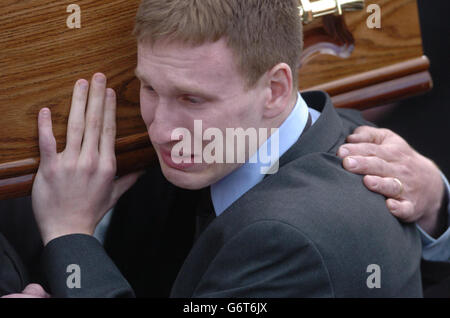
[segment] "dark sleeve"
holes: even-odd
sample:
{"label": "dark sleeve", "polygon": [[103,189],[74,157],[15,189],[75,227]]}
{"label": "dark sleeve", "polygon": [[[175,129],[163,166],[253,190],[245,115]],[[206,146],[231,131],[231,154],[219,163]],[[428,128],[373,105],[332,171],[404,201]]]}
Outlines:
{"label": "dark sleeve", "polygon": [[0,296],[4,296],[9,294],[18,293],[22,292],[22,291],[28,283],[28,275],[23,264],[21,260],[13,248],[2,234],[0,232]]}
{"label": "dark sleeve", "polygon": [[249,226],[241,231],[222,248],[212,262],[197,286],[193,296],[202,298],[213,297],[240,297],[261,298],[272,297],[281,298],[304,297],[335,297],[327,270],[320,254],[313,244],[295,228],[287,224],[276,221],[260,221]]}
{"label": "dark sleeve", "polygon": [[[62,298],[70,297],[85,298],[94,298],[98,297],[102,298],[135,297],[134,293],[129,284],[106,253],[103,247],[97,239],[87,235],[78,234],[65,236],[55,239],[48,243],[43,252],[42,259],[43,270],[49,288],[49,292],[53,297]],[[75,272],[73,264],[79,269],[80,286],[74,286],[67,282],[75,282],[76,277],[72,276]],[[74,287],[69,289],[68,285]]]}
{"label": "dark sleeve", "polygon": [[450,297],[450,263],[446,262],[441,262],[427,261],[422,259],[421,268],[423,288],[424,288],[424,298],[446,298]]}

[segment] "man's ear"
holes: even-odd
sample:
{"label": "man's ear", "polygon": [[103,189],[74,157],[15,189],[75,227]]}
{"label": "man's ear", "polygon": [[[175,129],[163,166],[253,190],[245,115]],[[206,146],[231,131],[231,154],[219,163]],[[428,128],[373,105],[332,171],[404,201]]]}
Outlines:
{"label": "man's ear", "polygon": [[272,118],[276,117],[285,111],[287,106],[288,108],[292,100],[293,92],[293,77],[291,69],[288,65],[284,63],[280,63],[271,69],[266,75],[267,82],[266,82],[269,87],[270,93],[270,97],[265,106],[264,111],[264,117],[268,118]]}

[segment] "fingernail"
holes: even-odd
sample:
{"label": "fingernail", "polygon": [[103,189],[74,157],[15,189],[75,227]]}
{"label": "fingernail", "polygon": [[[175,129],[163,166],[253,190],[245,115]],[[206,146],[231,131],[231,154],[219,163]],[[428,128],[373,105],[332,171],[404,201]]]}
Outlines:
{"label": "fingernail", "polygon": [[115,93],[113,89],[108,88],[107,91],[107,96],[110,97],[114,97],[115,95]]}
{"label": "fingernail", "polygon": [[398,206],[395,202],[391,201],[389,201],[387,202],[388,208],[389,210],[393,212],[395,212],[398,207]]}
{"label": "fingernail", "polygon": [[375,179],[371,178],[367,178],[367,183],[370,188],[376,188],[378,186],[378,182]]}
{"label": "fingernail", "polygon": [[42,112],[42,116],[47,117],[48,117],[50,113],[49,109],[45,108],[47,109],[43,109]]}
{"label": "fingernail", "polygon": [[78,84],[81,89],[87,89],[88,85],[88,82],[85,80],[80,80],[79,79]]}
{"label": "fingernail", "polygon": [[354,159],[350,157],[346,159],[347,163],[347,167],[351,169],[353,169],[357,168],[358,164],[358,162]]}
{"label": "fingernail", "polygon": [[340,148],[340,149],[339,153],[341,157],[345,157],[349,155],[349,150],[347,148],[344,147]]}
{"label": "fingernail", "polygon": [[97,83],[101,83],[99,84],[105,83],[106,79],[104,75],[102,74],[96,74],[95,79]]}

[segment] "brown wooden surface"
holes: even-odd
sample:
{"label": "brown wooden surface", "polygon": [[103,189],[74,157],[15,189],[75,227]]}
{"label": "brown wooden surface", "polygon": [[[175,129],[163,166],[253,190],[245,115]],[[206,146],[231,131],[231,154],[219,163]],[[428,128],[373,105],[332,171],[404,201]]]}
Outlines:
{"label": "brown wooden surface", "polygon": [[432,79],[428,71],[417,73],[385,82],[350,91],[342,94],[336,95],[332,97],[333,102],[336,107],[345,107],[362,109],[366,109],[383,104],[387,104],[401,99],[407,96],[413,96],[428,90]]}
{"label": "brown wooden surface", "polygon": [[[120,175],[143,168],[155,162],[155,157],[144,125],[139,113],[138,83],[133,73],[136,62],[136,44],[131,33],[139,0],[80,0],[75,2],[81,7],[82,29],[70,29],[65,25],[68,14],[65,9],[73,1],[21,0],[2,0],[0,11],[0,75],[0,199],[30,194],[33,176],[39,164],[39,152],[37,140],[37,114],[41,108],[48,107],[52,110],[54,129],[59,151],[64,150],[66,127],[73,85],[78,78],[90,79],[94,72],[104,72],[109,80],[109,86],[114,88],[118,94],[118,136],[116,147]],[[300,76],[300,90],[323,89],[329,92],[337,106],[360,108],[370,107],[406,97],[428,90],[431,86],[431,79],[427,71],[429,65],[427,59],[423,57],[416,0],[371,0],[370,3],[379,3],[382,9],[382,29],[369,30],[365,24],[369,14],[364,11],[346,14],[343,19],[330,17],[315,22],[305,27],[305,49]],[[341,56],[320,54],[320,50],[331,47]]]}
{"label": "brown wooden surface", "polygon": [[[422,43],[417,4],[415,0],[369,0],[366,4],[373,3],[381,5],[382,19],[381,29],[368,29],[366,22],[369,15],[366,10],[358,12],[344,14],[345,23],[354,39],[354,49],[349,58],[345,58],[329,55],[317,55],[302,66],[300,77],[300,89],[303,90],[329,82],[339,80],[357,74],[361,74],[398,63],[416,59],[423,55]],[[309,25],[304,28],[306,37],[315,26]],[[305,44],[309,41],[305,39]]]}

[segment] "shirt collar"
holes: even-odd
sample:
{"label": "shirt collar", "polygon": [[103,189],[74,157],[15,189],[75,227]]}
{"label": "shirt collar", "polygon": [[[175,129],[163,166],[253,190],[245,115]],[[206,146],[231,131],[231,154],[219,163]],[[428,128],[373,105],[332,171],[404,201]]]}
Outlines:
{"label": "shirt collar", "polygon": [[[249,159],[245,164],[220,180],[211,186],[211,197],[217,217],[221,214],[230,206],[244,194],[265,178],[265,175],[261,173],[261,169],[268,166],[258,160]],[[291,113],[279,128],[277,132],[279,139],[279,150],[277,158],[272,158],[271,162],[276,162],[283,154],[297,142],[306,126],[309,114],[308,106],[300,94],[298,93],[297,101]],[[274,136],[273,134],[258,150],[254,156],[260,157],[261,149],[271,149],[271,143]]]}

